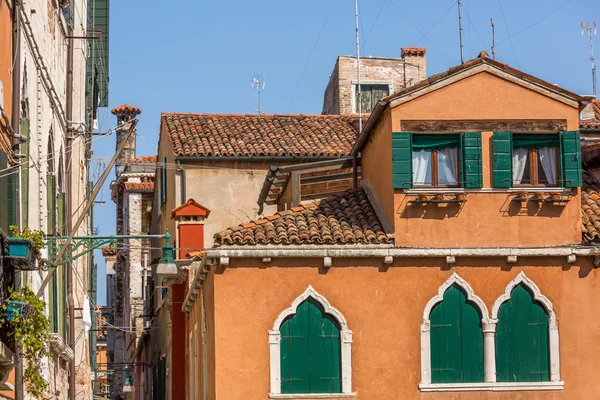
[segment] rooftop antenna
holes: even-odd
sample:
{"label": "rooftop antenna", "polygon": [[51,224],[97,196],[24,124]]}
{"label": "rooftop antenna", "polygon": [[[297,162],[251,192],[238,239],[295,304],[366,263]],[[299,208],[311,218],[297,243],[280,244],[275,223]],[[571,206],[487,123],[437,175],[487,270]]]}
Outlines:
{"label": "rooftop antenna", "polygon": [[490,22],[492,31],[492,45],[491,47],[492,57],[494,60],[496,59],[495,54],[495,25],[493,19],[490,18]]}
{"label": "rooftop antenna", "polygon": [[259,115],[263,114],[262,110],[261,109],[261,93],[265,88],[266,82],[264,73],[260,74],[256,73],[251,82],[252,82],[252,88],[256,88],[257,89],[258,97],[258,107],[257,111]]}
{"label": "rooftop antenna", "polygon": [[358,0],[355,0],[355,15],[356,37],[356,41],[357,63],[357,79],[358,101],[358,107],[357,107],[359,119],[359,132],[362,132],[362,126],[363,128],[362,119],[362,98],[361,94],[360,71],[360,53],[359,30],[359,23],[358,4]]}
{"label": "rooftop antenna", "polygon": [[597,35],[596,23],[597,22],[593,21],[593,26],[588,23],[581,22],[582,32],[582,37],[585,33],[586,30],[589,36],[590,48],[590,55],[589,60],[591,61],[592,67],[593,92],[593,95],[596,96],[596,70],[594,54],[593,49],[593,36]]}
{"label": "rooftop antenna", "polygon": [[457,0],[458,8],[459,28],[460,53],[461,64],[465,63],[464,62],[463,47],[463,36],[462,17],[462,13],[461,0]]}

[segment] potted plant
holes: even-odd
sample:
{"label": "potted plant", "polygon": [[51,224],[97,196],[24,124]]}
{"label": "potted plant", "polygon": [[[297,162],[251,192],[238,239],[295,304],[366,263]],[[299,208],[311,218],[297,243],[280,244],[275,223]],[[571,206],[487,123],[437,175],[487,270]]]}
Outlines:
{"label": "potted plant", "polygon": [[22,269],[30,269],[35,267],[35,262],[41,250],[46,246],[44,240],[45,235],[43,231],[34,231],[27,228],[20,231],[18,227],[14,225],[10,226],[11,236],[8,240],[9,250],[9,256],[15,265],[22,267]]}
{"label": "potted plant", "polygon": [[48,382],[42,377],[42,358],[51,356],[47,346],[49,335],[49,322],[45,314],[45,303],[39,299],[29,287],[25,287],[19,291],[9,289],[10,296],[0,304],[0,327],[6,327],[16,342],[21,344],[23,348],[23,356],[26,362],[23,377],[29,394],[36,398],[41,398],[48,387]]}

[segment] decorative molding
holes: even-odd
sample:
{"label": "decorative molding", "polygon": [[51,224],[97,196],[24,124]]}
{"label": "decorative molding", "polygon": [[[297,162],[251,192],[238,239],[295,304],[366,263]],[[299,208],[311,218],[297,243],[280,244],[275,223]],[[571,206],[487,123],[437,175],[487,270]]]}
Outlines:
{"label": "decorative molding", "polygon": [[[342,314],[335,308],[331,306],[327,299],[314,290],[310,284],[305,292],[296,298],[290,307],[280,313],[273,326],[273,329],[268,332],[269,339],[270,359],[270,389],[269,398],[275,398],[286,399],[301,398],[306,399],[355,397],[355,394],[351,392],[352,386],[352,361],[351,357],[352,339],[352,331],[348,329],[347,322]],[[281,362],[280,353],[281,337],[280,328],[284,321],[290,316],[295,315],[300,304],[309,298],[312,298],[322,306],[325,313],[331,316],[337,321],[340,326],[341,357],[342,393],[332,394],[281,394]],[[318,397],[320,396],[330,396],[328,397]]]}
{"label": "decorative molding", "polygon": [[431,347],[430,330],[431,326],[429,317],[435,305],[442,302],[446,290],[456,283],[461,288],[467,293],[467,300],[473,303],[478,307],[482,320],[482,324],[485,326],[489,324],[488,311],[487,307],[481,298],[476,295],[470,285],[457,274],[453,273],[450,278],[443,283],[438,290],[438,294],[431,299],[427,304],[424,310],[423,317],[423,322],[421,326],[421,383],[419,387],[428,387],[431,383]]}

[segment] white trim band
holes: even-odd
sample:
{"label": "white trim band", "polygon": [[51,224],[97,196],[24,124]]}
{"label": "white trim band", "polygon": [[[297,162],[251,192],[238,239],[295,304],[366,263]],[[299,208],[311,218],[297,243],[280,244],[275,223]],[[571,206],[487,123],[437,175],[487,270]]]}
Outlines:
{"label": "white trim band", "polygon": [[420,384],[419,389],[424,392],[474,391],[535,391],[562,390],[564,387],[564,382],[560,381],[556,382],[518,382],[470,383],[440,384]]}
{"label": "white trim band", "polygon": [[311,394],[280,394],[270,393],[268,398],[275,399],[327,399],[350,398],[355,398],[357,393],[327,393],[317,394],[319,393]]}

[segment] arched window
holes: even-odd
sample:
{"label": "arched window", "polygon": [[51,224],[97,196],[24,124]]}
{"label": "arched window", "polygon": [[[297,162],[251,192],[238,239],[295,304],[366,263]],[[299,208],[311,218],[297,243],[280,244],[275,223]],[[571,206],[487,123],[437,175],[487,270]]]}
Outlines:
{"label": "arched window", "polygon": [[466,292],[455,283],[445,291],[442,302],[436,305],[430,314],[431,332],[431,361],[432,383],[449,383],[482,382],[484,377],[483,358],[483,337],[481,323],[482,316],[473,303],[468,301]]}
{"label": "arched window", "polygon": [[488,311],[483,301],[475,295],[469,284],[455,273],[439,288],[437,295],[429,301],[424,312],[424,321],[421,329],[422,371],[422,387],[434,384],[477,383],[484,381],[484,344],[482,324],[488,321]]}
{"label": "arched window", "polygon": [[355,396],[351,391],[351,355],[352,333],[348,328],[345,319],[338,310],[330,306],[326,299],[309,286],[307,290],[294,301],[291,307],[282,312],[277,319],[269,335],[271,372],[271,398],[285,398],[291,394],[340,394],[335,397]]}
{"label": "arched window", "polygon": [[545,311],[534,299],[529,289],[520,283],[512,290],[510,299],[499,308],[496,337],[496,348],[497,382],[524,382],[549,381],[549,345],[548,316]]}
{"label": "arched window", "polygon": [[322,306],[312,298],[308,298],[297,307],[296,314],[287,318],[281,326],[281,393],[341,393],[341,382],[340,331],[339,324],[331,317],[324,313]]}
{"label": "arched window", "polygon": [[542,295],[537,285],[521,272],[516,278],[507,285],[505,293],[498,298],[492,310],[492,319],[497,321],[495,345],[496,372],[497,382],[560,382],[559,342],[558,329],[555,312],[549,299]]}

